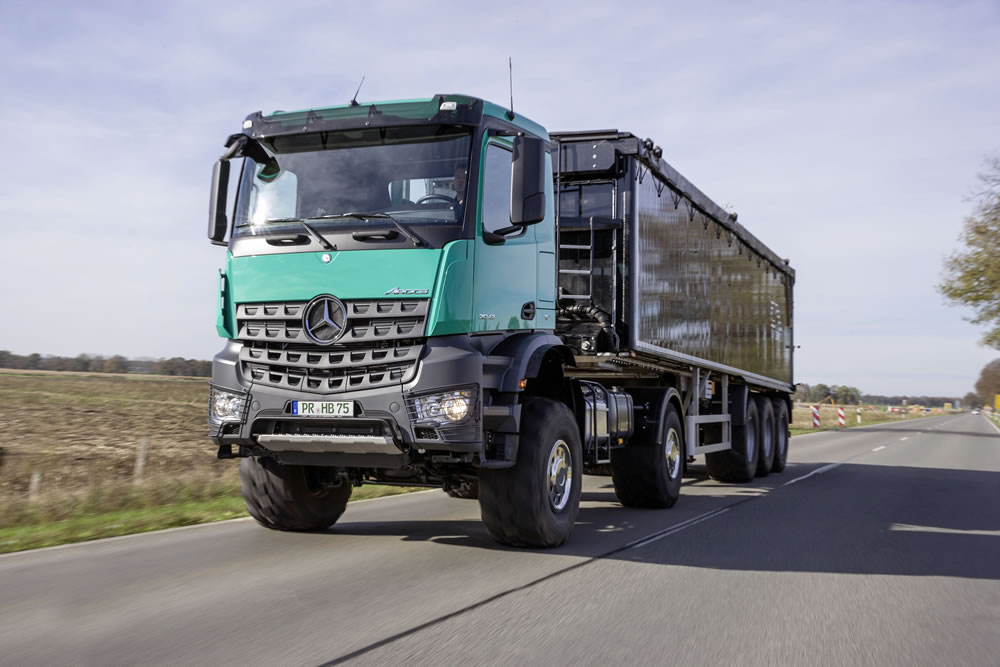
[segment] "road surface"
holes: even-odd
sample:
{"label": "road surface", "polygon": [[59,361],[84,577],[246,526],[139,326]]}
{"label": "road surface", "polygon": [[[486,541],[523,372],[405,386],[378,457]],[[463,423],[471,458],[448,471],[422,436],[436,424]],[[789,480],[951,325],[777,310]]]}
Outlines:
{"label": "road surface", "polygon": [[252,664],[279,665],[366,664],[733,664],[1000,665],[1000,431],[983,416],[959,415],[794,437],[787,471],[742,486],[709,481],[701,466],[692,466],[679,503],[671,510],[627,510],[617,505],[608,477],[587,477],[578,523],[568,546],[547,552],[499,548],[487,538],[474,501],[450,499],[439,490],[351,504],[340,523],[325,534],[280,534],[241,520],[0,556],[0,665]]}

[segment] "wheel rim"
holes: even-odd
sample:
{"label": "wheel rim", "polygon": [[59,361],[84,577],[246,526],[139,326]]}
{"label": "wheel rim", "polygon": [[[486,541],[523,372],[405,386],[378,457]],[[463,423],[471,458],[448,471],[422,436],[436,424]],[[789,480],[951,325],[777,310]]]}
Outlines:
{"label": "wheel rim", "polygon": [[678,433],[675,429],[669,429],[665,446],[665,455],[668,475],[671,480],[675,478],[679,475],[682,460],[680,443],[680,439]]}
{"label": "wheel rim", "polygon": [[573,471],[570,447],[564,440],[558,440],[552,447],[548,463],[548,496],[550,505],[553,510],[558,512],[565,508],[569,501],[572,489],[573,479]]}
{"label": "wheel rim", "polygon": [[776,458],[784,456],[787,449],[787,422],[782,421],[778,426]]}
{"label": "wheel rim", "polygon": [[757,432],[756,423],[756,419],[747,420],[746,431],[746,455],[748,462],[754,458],[756,451],[756,438]]}
{"label": "wheel rim", "polygon": [[771,454],[773,443],[773,436],[772,429],[767,428],[768,423],[765,423],[765,429],[762,435],[762,454],[765,461],[771,456]]}

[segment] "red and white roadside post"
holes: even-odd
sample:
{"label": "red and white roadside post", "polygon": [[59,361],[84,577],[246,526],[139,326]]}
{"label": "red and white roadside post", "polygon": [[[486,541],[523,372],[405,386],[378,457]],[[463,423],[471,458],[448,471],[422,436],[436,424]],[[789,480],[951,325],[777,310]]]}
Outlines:
{"label": "red and white roadside post", "polygon": [[837,407],[838,419],[838,426],[844,427],[846,424],[844,409],[841,407]]}
{"label": "red and white roadside post", "polygon": [[818,405],[812,405],[812,419],[813,427],[817,429],[820,425],[820,410]]}

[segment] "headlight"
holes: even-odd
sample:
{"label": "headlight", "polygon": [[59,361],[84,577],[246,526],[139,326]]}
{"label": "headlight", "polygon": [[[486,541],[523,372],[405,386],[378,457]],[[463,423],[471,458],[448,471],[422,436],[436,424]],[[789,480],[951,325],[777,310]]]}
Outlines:
{"label": "headlight", "polygon": [[475,418],[477,411],[477,386],[468,386],[445,391],[412,396],[408,396],[406,401],[411,420],[415,424],[430,426],[443,426],[456,425]]}
{"label": "headlight", "polygon": [[210,421],[216,422],[231,421],[240,421],[243,415],[245,404],[246,395],[228,391],[212,387],[210,391],[209,409],[210,417]]}

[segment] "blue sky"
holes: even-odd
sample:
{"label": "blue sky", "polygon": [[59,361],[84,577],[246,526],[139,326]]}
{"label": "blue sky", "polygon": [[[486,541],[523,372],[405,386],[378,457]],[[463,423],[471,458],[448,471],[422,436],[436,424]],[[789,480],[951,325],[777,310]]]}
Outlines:
{"label": "blue sky", "polygon": [[361,100],[425,97],[438,92],[463,92],[502,102],[507,99],[507,56],[514,57],[514,107],[553,131],[615,127],[657,140],[666,159],[716,201],[739,212],[741,222],[796,268],[797,381],[852,384],[870,393],[965,394],[996,351],[977,345],[979,333],[935,292],[943,256],[954,248],[984,156],[1000,154],[1000,3],[945,2],[457,3],[210,2],[64,3],[6,1],[0,5],[0,124],[4,130],[0,207],[6,218],[0,253],[0,349],[70,355],[87,353],[210,358],[222,345],[214,330],[216,273],[225,252],[205,241],[209,173],[224,140],[248,112],[330,105],[347,101],[364,74]]}

